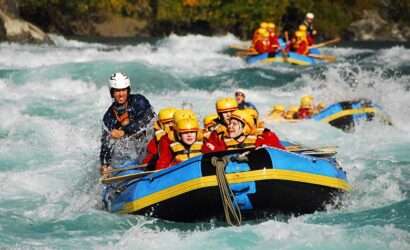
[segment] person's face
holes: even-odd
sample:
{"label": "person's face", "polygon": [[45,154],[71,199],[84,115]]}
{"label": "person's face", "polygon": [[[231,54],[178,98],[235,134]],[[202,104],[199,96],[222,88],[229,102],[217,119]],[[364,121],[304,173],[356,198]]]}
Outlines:
{"label": "person's face", "polygon": [[313,19],[309,18],[306,18],[307,22],[310,24],[314,23],[313,22]]}
{"label": "person's face", "polygon": [[181,137],[182,142],[187,145],[192,145],[196,140],[196,132],[185,132],[187,133],[183,133],[180,135]]}
{"label": "person's face", "polygon": [[174,127],[174,122],[172,121],[164,123],[163,122],[163,126],[165,131],[169,131],[172,130],[173,125]]}
{"label": "person's face", "polygon": [[229,124],[228,127],[228,134],[230,138],[235,138],[241,135],[243,130],[243,124],[239,121],[235,119],[231,119]]}
{"label": "person's face", "polygon": [[124,104],[127,100],[128,96],[128,92],[127,89],[114,89],[113,94],[114,100],[119,104]]}
{"label": "person's face", "polygon": [[225,123],[225,124],[229,124],[230,120],[230,119],[232,112],[224,112],[223,114],[222,112],[222,117]]}
{"label": "person's face", "polygon": [[245,99],[245,96],[241,93],[235,93],[235,98],[238,104],[242,103]]}

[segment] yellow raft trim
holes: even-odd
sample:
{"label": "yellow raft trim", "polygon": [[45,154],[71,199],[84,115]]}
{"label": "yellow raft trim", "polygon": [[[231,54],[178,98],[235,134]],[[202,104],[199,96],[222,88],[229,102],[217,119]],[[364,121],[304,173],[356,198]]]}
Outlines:
{"label": "yellow raft trim", "polygon": [[376,109],[374,108],[361,108],[359,109],[354,109],[344,110],[321,120],[321,121],[326,122],[330,122],[344,116],[357,114],[362,113],[376,113]]}
{"label": "yellow raft trim", "polygon": [[311,63],[301,60],[294,59],[289,57],[286,62],[282,57],[278,58],[272,57],[267,59],[261,60],[261,64],[262,63],[266,64],[276,62],[284,63],[288,63],[298,65],[307,66],[311,65]]}
{"label": "yellow raft trim", "polygon": [[[283,180],[299,182],[329,187],[347,191],[351,190],[351,186],[346,181],[332,177],[323,176],[315,174],[297,172],[288,170],[270,169],[265,169],[261,170],[258,170],[246,172],[226,174],[229,184],[266,180]],[[185,193],[203,188],[217,186],[217,180],[215,175],[211,176],[201,177],[171,187],[125,204],[120,212],[121,213],[132,213],[154,204],[177,196]]]}

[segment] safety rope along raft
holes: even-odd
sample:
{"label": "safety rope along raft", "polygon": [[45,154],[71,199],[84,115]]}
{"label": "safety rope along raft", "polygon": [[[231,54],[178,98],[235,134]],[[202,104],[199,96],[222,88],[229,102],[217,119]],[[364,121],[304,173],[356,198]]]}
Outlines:
{"label": "safety rope along raft", "polygon": [[219,158],[214,156],[210,159],[212,164],[216,169],[216,176],[219,189],[224,210],[226,222],[230,225],[234,226],[238,226],[241,224],[242,218],[241,212],[239,206],[235,201],[235,197],[230,187],[225,174],[225,168],[230,158],[226,157]]}

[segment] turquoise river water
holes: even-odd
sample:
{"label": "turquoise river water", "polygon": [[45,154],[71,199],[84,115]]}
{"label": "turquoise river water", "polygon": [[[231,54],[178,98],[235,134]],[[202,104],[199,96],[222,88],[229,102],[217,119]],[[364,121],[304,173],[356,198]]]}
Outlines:
{"label": "turquoise river water", "polygon": [[[264,249],[397,249],[410,250],[410,49],[404,44],[353,43],[325,49],[324,53],[337,55],[337,63],[306,68],[284,65],[248,65],[242,60],[226,53],[225,47],[240,40],[231,35],[216,37],[173,35],[151,43],[108,43],[85,42],[53,36],[56,46],[37,46],[0,43],[0,249]],[[131,78],[133,91],[145,94],[156,110],[166,106],[179,106],[190,102],[200,117],[214,111],[214,102],[219,97],[232,95],[236,87],[247,90],[249,100],[255,103],[262,114],[266,114],[274,103],[297,104],[301,95],[308,94],[327,104],[362,97],[369,98],[380,104],[391,117],[395,126],[386,126],[377,122],[359,125],[354,133],[345,133],[326,124],[309,121],[293,124],[267,124],[282,138],[314,146],[337,144],[339,152],[337,158],[347,172],[353,190],[343,198],[341,207],[285,220],[272,218],[256,222],[246,222],[242,227],[226,227],[212,221],[195,224],[174,223],[146,217],[110,214],[101,209],[98,162],[102,115],[111,102],[108,86],[108,77],[115,71],[126,72]]]}

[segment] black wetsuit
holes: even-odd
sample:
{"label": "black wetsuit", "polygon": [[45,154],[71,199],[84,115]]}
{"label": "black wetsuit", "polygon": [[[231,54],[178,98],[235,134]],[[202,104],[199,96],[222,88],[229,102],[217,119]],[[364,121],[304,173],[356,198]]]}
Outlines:
{"label": "black wetsuit", "polygon": [[[110,136],[110,132],[114,129],[121,129],[125,132],[125,136],[129,136],[135,134],[140,131],[143,131],[146,126],[155,116],[155,114],[150,103],[143,95],[137,94],[132,94],[128,96],[127,106],[119,105],[115,102],[110,106],[104,115],[103,119],[104,127],[101,139],[100,160],[102,165],[111,164],[111,148],[109,142]],[[121,125],[117,118],[121,113],[125,113],[127,110],[129,122],[126,126]]]}
{"label": "black wetsuit", "polygon": [[238,104],[238,106],[239,109],[244,109],[249,108],[253,109],[257,111],[257,109],[255,105],[249,102],[244,101]]}

